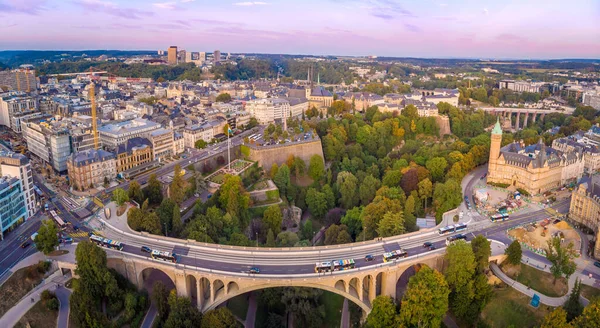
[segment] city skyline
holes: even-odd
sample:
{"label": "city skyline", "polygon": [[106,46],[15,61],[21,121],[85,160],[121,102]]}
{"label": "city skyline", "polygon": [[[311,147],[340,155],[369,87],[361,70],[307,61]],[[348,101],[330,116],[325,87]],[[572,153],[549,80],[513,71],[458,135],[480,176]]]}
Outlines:
{"label": "city skyline", "polygon": [[532,59],[571,58],[600,58],[600,2],[589,0],[577,2],[577,6],[566,6],[560,1],[506,1],[501,3],[489,1],[424,1],[417,3],[387,0],[271,1],[221,1],[167,0],[147,2],[139,0],[126,1],[76,0],[72,1],[16,0],[0,0],[0,50],[22,49],[43,50],[79,50],[102,49],[144,50],[167,49],[170,44],[192,51],[207,51],[214,49],[235,53],[270,53],[360,56],[369,55],[398,57]]}

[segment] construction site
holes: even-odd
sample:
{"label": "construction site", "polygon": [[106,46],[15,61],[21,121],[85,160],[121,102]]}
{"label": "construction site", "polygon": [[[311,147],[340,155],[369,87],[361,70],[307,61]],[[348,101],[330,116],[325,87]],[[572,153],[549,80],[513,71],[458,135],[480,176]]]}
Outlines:
{"label": "construction site", "polygon": [[563,245],[568,245],[569,243],[573,243],[575,251],[581,249],[581,239],[577,231],[572,228],[567,222],[559,219],[554,219],[549,218],[509,230],[508,234],[511,239],[517,240],[529,248],[541,254],[547,248],[547,244],[550,239],[554,237],[560,237]]}

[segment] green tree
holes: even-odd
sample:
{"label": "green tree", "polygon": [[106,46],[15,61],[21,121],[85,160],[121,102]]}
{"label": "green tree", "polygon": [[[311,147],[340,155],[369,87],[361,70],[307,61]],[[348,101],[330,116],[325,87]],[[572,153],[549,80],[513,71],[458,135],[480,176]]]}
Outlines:
{"label": "green tree", "polygon": [[345,212],[347,213],[341,218],[341,223],[347,226],[349,232],[354,239],[361,233],[363,227],[363,223],[361,218],[361,214],[363,209],[362,207],[355,207]]}
{"label": "green tree", "polygon": [[290,176],[290,170],[287,164],[282,164],[279,168],[274,178],[273,177],[273,181],[279,190],[281,196],[285,198],[287,197],[287,192],[290,187],[291,183]]}
{"label": "green tree", "polygon": [[231,328],[242,327],[242,326],[227,307],[222,307],[217,309],[206,312],[202,318],[201,328]]}
{"label": "green tree", "polygon": [[162,185],[155,174],[151,174],[148,181],[147,185],[144,189],[145,196],[149,201],[149,203],[153,205],[157,205],[161,203],[163,198],[162,191]]}
{"label": "green tree", "polygon": [[232,98],[230,94],[228,93],[220,93],[216,98],[216,102],[223,102],[227,103],[232,101]]}
{"label": "green tree", "polygon": [[269,176],[270,176],[272,180],[276,175],[278,171],[279,167],[278,167],[277,163],[273,163],[271,167],[269,172]]}
{"label": "green tree", "polygon": [[573,321],[573,326],[580,328],[595,328],[600,327],[600,298],[594,298],[584,309],[581,315]]}
{"label": "green tree", "polygon": [[183,177],[184,173],[179,164],[177,164],[174,168],[173,180],[170,184],[169,189],[169,194],[171,199],[177,204],[181,204],[184,198],[185,192],[185,181]]}
{"label": "green tree", "polygon": [[434,157],[426,162],[426,167],[430,172],[434,181],[438,182],[443,180],[446,168],[447,168],[448,164],[445,158],[441,157]]}
{"label": "green tree", "polygon": [[277,205],[270,205],[264,213],[263,218],[263,222],[266,226],[267,229],[278,233],[281,229],[282,221],[282,213],[280,207]]}
{"label": "green tree", "polygon": [[475,273],[476,266],[475,259],[472,248],[468,244],[463,241],[458,241],[448,246],[446,250],[445,259],[448,264],[445,273],[446,280],[451,289],[450,300],[451,307],[454,314],[461,318],[467,317],[474,297],[473,282],[473,277]]}
{"label": "green tree", "polygon": [[325,169],[323,159],[321,156],[317,155],[312,155],[309,162],[308,173],[309,176],[315,181],[320,181],[325,173]]}
{"label": "green tree", "polygon": [[398,170],[388,170],[384,175],[382,179],[382,184],[391,188],[399,186],[400,182],[402,178],[402,173]]}
{"label": "green tree", "polygon": [[318,191],[314,188],[309,188],[306,194],[306,203],[311,214],[316,218],[323,219],[328,209],[327,199],[326,199],[324,194]]}
{"label": "green tree", "polygon": [[225,209],[227,213],[240,222],[240,227],[242,231],[248,224],[247,210],[250,204],[250,197],[244,188],[240,177],[235,175],[226,175],[224,181],[219,190],[219,200],[221,208]]}
{"label": "green tree", "polygon": [[369,174],[365,177],[360,185],[359,189],[359,193],[361,204],[365,206],[373,200],[376,194],[376,192],[381,186],[381,182],[376,178]]}
{"label": "green tree", "polygon": [[[170,198],[164,198],[160,205],[155,212],[160,220],[160,224],[162,228],[167,230],[162,232],[167,236],[173,229],[172,224],[172,220],[175,206],[178,205]],[[144,216],[149,215],[145,214]]]}
{"label": "green tree", "polygon": [[200,139],[195,142],[194,147],[197,149],[204,149],[208,145],[207,142],[202,139]]}
{"label": "green tree", "polygon": [[373,302],[372,310],[368,316],[365,323],[365,327],[370,328],[380,328],[399,327],[399,319],[394,302],[392,298],[388,296],[377,296]]}
{"label": "green tree", "polygon": [[128,197],[136,202],[141,205],[145,199],[143,192],[140,185],[136,180],[130,182],[128,192]]}
{"label": "green tree", "polygon": [[58,230],[55,224],[50,220],[44,220],[41,225],[37,232],[38,234],[35,239],[36,248],[41,251],[45,254],[48,254],[54,250],[59,244],[58,238],[57,236]]}
{"label": "green tree", "polygon": [[277,235],[277,241],[279,246],[284,247],[293,247],[295,244],[299,242],[299,237],[294,233],[289,231],[285,231],[280,233]]}
{"label": "green tree", "polygon": [[583,306],[581,305],[579,301],[581,290],[581,281],[577,278],[575,284],[572,289],[568,299],[563,306],[565,311],[567,315],[567,319],[569,322],[573,320],[577,317],[582,314],[583,310]]}
{"label": "green tree", "polygon": [[293,164],[294,174],[296,178],[303,176],[306,170],[306,165],[304,161],[299,157],[295,157],[294,160]]}
{"label": "green tree", "polygon": [[572,328],[573,326],[567,322],[567,313],[562,307],[558,307],[553,311],[547,314],[544,318],[541,324],[540,328]]}
{"label": "green tree", "polygon": [[411,194],[407,199],[405,203],[404,210],[404,224],[407,231],[414,231],[416,228],[416,202],[415,197]]}
{"label": "green tree", "polygon": [[552,264],[550,270],[554,277],[554,283],[556,283],[556,279],[564,275],[568,279],[576,271],[576,265],[573,260],[576,255],[572,241],[565,247],[562,246],[560,237],[554,237],[548,241],[548,247],[546,251],[546,257]]}
{"label": "green tree", "polygon": [[341,195],[339,202],[342,207],[346,209],[349,209],[357,205],[358,205],[357,198],[358,180],[353,174],[349,172],[343,171],[338,174],[336,184],[339,191]]}
{"label": "green tree", "polygon": [[165,286],[162,281],[155,281],[152,288],[152,293],[151,297],[154,304],[157,310],[157,314],[162,320],[166,320],[168,313],[169,308],[168,307],[168,302],[169,292]]}
{"label": "green tree", "polygon": [[401,303],[400,314],[400,320],[406,327],[439,327],[445,314],[448,310],[449,303],[448,298],[450,290],[442,274],[428,267],[423,267],[410,279]]}
{"label": "green tree", "polygon": [[119,206],[123,206],[125,202],[129,201],[129,197],[127,192],[121,188],[116,188],[113,192],[112,196],[112,200]]}
{"label": "green tree", "polygon": [[181,212],[180,208],[176,203],[173,210],[173,214],[171,222],[172,231],[174,236],[178,236],[181,232],[183,228],[183,224],[181,220]]}
{"label": "green tree", "polygon": [[268,247],[276,247],[275,237],[273,232],[270,228],[269,231],[268,230],[265,246]]}
{"label": "green tree", "polygon": [[377,232],[380,237],[388,237],[402,234],[405,232],[404,221],[404,217],[402,211],[398,211],[396,212],[386,212],[383,217],[379,222],[377,226]]}
{"label": "green tree", "polygon": [[169,312],[167,319],[162,327],[169,328],[196,328],[201,322],[202,317],[199,311],[191,304],[191,300],[186,297],[178,297],[175,289],[171,291],[168,298]]}
{"label": "green tree", "polygon": [[516,265],[520,264],[522,256],[522,251],[520,243],[516,240],[515,240],[506,248],[505,253],[507,255],[507,259],[506,260],[509,264]]}
{"label": "green tree", "polygon": [[432,196],[433,188],[432,182],[427,178],[424,179],[418,183],[418,190],[419,196],[424,203],[424,208],[426,211],[427,207],[427,199],[431,197]]}
{"label": "green tree", "polygon": [[491,255],[491,242],[487,238],[482,235],[477,235],[471,242],[471,247],[475,257],[476,268],[479,273],[483,273],[485,269],[489,268],[489,258]]}

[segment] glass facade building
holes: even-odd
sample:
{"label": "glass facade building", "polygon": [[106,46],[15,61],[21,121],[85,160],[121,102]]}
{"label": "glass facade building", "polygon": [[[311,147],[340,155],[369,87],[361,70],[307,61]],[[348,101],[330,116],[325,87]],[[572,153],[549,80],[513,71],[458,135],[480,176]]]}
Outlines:
{"label": "glass facade building", "polygon": [[1,239],[4,239],[4,234],[9,231],[10,231],[26,220],[28,216],[23,189],[21,184],[21,180],[15,177],[7,176],[0,178],[0,235]]}

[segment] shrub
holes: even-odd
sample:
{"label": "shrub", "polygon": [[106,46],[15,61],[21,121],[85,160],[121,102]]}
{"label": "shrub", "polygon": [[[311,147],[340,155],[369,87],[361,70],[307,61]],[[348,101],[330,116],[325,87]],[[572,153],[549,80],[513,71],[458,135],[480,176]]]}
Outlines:
{"label": "shrub", "polygon": [[44,290],[41,295],[41,300],[46,301],[50,300],[51,299],[56,297],[55,294],[48,290]]}
{"label": "shrub", "polygon": [[524,196],[530,196],[530,193],[527,191],[521,188],[517,188],[517,191],[520,193]]}
{"label": "shrub", "polygon": [[42,274],[46,273],[50,268],[50,262],[44,261],[39,261],[37,265],[37,271]]}
{"label": "shrub", "polygon": [[510,184],[501,183],[487,182],[487,184],[493,186],[501,188],[506,188],[510,186]]}
{"label": "shrub", "polygon": [[60,303],[59,302],[57,298],[52,298],[47,301],[46,304],[47,309],[53,311],[57,311],[59,308]]}
{"label": "shrub", "polygon": [[454,215],[453,220],[454,223],[457,223],[459,220],[459,216],[458,215]]}

